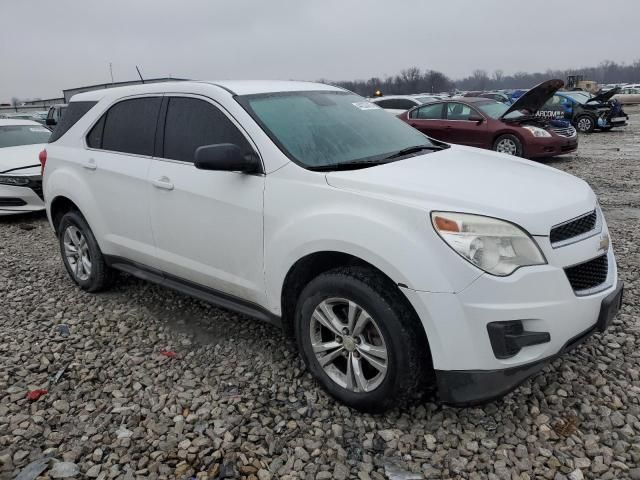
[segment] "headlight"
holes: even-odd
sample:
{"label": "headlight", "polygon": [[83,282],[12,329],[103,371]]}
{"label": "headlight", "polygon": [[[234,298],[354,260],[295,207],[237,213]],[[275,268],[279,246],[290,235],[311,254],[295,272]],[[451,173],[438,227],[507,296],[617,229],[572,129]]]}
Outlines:
{"label": "headlight", "polygon": [[461,256],[482,270],[490,274],[498,276],[506,276],[523,266],[540,265],[547,264],[546,259],[533,239],[524,231],[515,225],[505,221],[478,215],[444,212],[432,212],[431,217],[432,223],[439,236],[453,249]]}
{"label": "headlight", "polygon": [[14,176],[0,176],[0,184],[15,186],[25,186],[29,184],[29,179],[24,177]]}
{"label": "headlight", "polygon": [[551,134],[547,131],[541,128],[534,126],[523,126],[523,128],[529,131],[536,137],[551,137]]}

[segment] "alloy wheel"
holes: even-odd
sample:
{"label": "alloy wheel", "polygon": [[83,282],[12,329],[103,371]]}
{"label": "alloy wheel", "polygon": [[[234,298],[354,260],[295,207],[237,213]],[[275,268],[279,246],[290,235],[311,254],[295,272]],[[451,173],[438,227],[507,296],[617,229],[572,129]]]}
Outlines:
{"label": "alloy wheel", "polygon": [[592,125],[592,121],[588,118],[585,117],[580,119],[577,126],[579,131],[583,132],[587,132],[591,129]]}
{"label": "alloy wheel", "polygon": [[83,233],[76,226],[70,225],[65,230],[63,239],[64,253],[69,266],[75,279],[79,281],[84,281],[88,280],[91,274],[91,260],[89,252],[89,246]]}
{"label": "alloy wheel", "polygon": [[496,146],[496,152],[503,153],[511,155],[517,155],[517,146],[515,142],[508,138],[500,140]]}
{"label": "alloy wheel", "polygon": [[316,358],[326,374],[339,386],[353,392],[372,392],[383,382],[389,366],[388,353],[380,328],[374,319],[358,304],[350,300],[342,298],[330,298],[321,302],[315,309],[312,315],[310,329],[311,345]]}

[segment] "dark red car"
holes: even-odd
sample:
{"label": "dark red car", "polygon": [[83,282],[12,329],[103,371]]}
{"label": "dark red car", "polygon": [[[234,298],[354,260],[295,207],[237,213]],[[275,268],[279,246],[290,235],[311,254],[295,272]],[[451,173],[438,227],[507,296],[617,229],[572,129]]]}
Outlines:
{"label": "dark red car", "polygon": [[527,158],[550,157],[576,151],[578,144],[576,131],[569,122],[562,120],[548,120],[537,118],[535,114],[555,92],[565,84],[560,80],[549,80],[528,91],[511,106],[485,98],[453,98],[416,107],[398,116],[402,120],[431,137],[446,142],[482,148]]}

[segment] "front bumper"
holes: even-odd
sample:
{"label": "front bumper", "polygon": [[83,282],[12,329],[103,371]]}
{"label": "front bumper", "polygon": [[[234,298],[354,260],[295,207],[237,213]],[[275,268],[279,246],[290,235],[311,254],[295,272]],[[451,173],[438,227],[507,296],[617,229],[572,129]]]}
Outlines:
{"label": "front bumper", "polygon": [[530,158],[536,158],[551,157],[568,153],[575,151],[578,147],[578,140],[577,135],[570,137],[565,137],[558,135],[550,137],[535,137],[527,141],[525,148],[525,157]]}
{"label": "front bumper", "polygon": [[456,406],[469,406],[489,402],[503,396],[517,387],[531,376],[543,369],[546,365],[560,356],[572,350],[597,331],[604,332],[622,305],[623,284],[619,283],[617,287],[603,299],[596,324],[567,341],[559,352],[550,357],[527,364],[500,370],[486,371],[481,370],[449,371],[436,370],[436,379],[440,400],[448,404]]}
{"label": "front bumper", "polygon": [[45,210],[44,202],[41,196],[41,185],[38,191],[39,184],[34,183],[34,185],[24,186],[0,185],[0,216],[10,215]]}
{"label": "front bumper", "polygon": [[[453,293],[438,293],[403,289],[422,322],[429,341],[429,347],[442,398],[448,403],[467,404],[489,400],[508,392],[552,360],[594,332],[604,301],[620,289],[613,249],[609,244],[606,223],[603,219],[591,236],[569,244],[551,244],[549,237],[535,237],[548,262],[544,265],[520,268],[506,278],[483,274],[461,291]],[[520,323],[525,333],[536,333],[539,340],[525,345],[514,353],[501,355],[492,343],[489,325],[502,322]],[[606,279],[596,287],[585,290],[574,291],[565,270],[601,257],[606,253],[607,262]]]}

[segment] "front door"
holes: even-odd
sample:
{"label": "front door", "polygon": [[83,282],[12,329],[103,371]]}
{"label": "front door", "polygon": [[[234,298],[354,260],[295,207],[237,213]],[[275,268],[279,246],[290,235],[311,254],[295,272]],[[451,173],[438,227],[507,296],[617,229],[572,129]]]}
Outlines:
{"label": "front door", "polygon": [[448,141],[452,143],[482,148],[487,148],[488,142],[488,132],[487,121],[478,121],[477,118],[484,118],[480,113],[468,105],[458,102],[448,102],[445,111],[446,116],[445,127],[447,132]]}
{"label": "front door", "polygon": [[152,160],[149,174],[150,216],[157,249],[157,268],[176,277],[231,295],[259,303],[263,303],[264,291],[263,258],[263,204],[264,176],[222,171],[207,171],[196,169],[193,163],[196,148],[205,145],[228,143],[239,145],[245,155],[256,155],[254,148],[235,123],[216,105],[205,99],[197,97],[171,96],[166,98],[166,116],[164,132],[160,136],[158,157]]}

